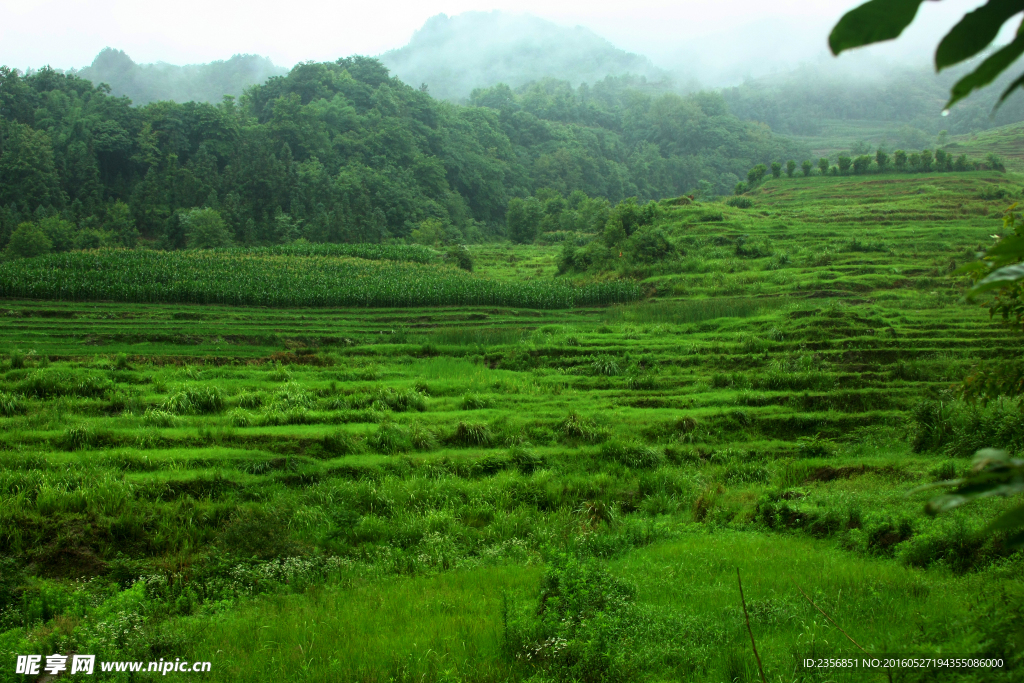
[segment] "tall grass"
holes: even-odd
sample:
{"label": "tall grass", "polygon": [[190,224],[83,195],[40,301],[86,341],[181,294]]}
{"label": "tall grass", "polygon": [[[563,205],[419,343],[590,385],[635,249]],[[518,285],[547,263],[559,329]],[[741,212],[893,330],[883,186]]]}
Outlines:
{"label": "tall grass", "polygon": [[784,299],[778,298],[767,299],[753,298],[707,298],[687,300],[647,302],[616,306],[608,310],[604,317],[607,322],[627,322],[643,324],[669,323],[682,324],[701,322],[718,318],[731,317],[743,318],[757,316],[780,308],[788,304]]}

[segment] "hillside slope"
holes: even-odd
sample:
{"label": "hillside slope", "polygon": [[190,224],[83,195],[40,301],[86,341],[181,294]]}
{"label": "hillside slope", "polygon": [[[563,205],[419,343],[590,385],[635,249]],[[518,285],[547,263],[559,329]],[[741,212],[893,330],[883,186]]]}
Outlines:
{"label": "hillside slope", "polygon": [[77,75],[91,81],[96,85],[103,83],[110,85],[112,94],[116,96],[128,96],[137,107],[152,102],[169,100],[182,103],[191,101],[213,103],[220,102],[225,95],[239,97],[247,87],[265,82],[269,78],[287,73],[287,69],[274,65],[268,58],[255,55],[234,55],[230,59],[201,64],[180,66],[163,63],[149,64],[136,64],[125,52],[107,47],[98,54],[91,65],[78,71]]}
{"label": "hillside slope", "polygon": [[428,20],[405,47],[385,53],[379,59],[402,80],[415,86],[425,84],[434,97],[456,101],[467,99],[474,89],[504,83],[514,88],[549,76],[568,81],[576,86],[584,82],[593,83],[609,76],[632,74],[659,81],[666,79],[667,73],[656,67],[646,57],[621,50],[584,27],[567,28],[536,17],[496,12],[469,12],[450,17],[440,14]]}

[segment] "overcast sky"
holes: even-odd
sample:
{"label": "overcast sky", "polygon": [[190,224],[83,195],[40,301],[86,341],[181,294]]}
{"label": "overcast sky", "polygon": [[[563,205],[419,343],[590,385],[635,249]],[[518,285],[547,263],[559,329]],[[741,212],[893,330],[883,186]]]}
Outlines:
{"label": "overcast sky", "polygon": [[[649,56],[659,65],[672,68],[685,61],[704,71],[740,72],[781,68],[822,57],[828,31],[840,16],[863,0],[633,0],[629,2],[600,0],[385,0],[353,2],[238,0],[182,0],[154,3],[131,0],[0,0],[0,63],[22,69],[47,65],[62,69],[87,66],[101,49],[108,46],[126,51],[138,64],[161,61],[177,64],[206,62],[242,53],[265,55],[284,67],[306,60],[330,60],[353,54],[375,55],[404,45],[429,16],[491,10],[530,13],[568,26],[584,25],[624,49]],[[966,11],[982,3],[978,0],[945,0],[941,2],[925,2],[912,29],[894,44],[868,49],[888,59],[913,58],[923,63],[941,36]]]}

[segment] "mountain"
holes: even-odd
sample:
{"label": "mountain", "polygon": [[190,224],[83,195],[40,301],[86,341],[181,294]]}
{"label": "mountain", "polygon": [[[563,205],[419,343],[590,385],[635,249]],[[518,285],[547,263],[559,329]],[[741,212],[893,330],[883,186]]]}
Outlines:
{"label": "mountain", "polygon": [[109,85],[114,96],[128,96],[136,106],[156,101],[170,100],[181,103],[191,101],[214,103],[220,102],[225,95],[239,96],[248,87],[263,83],[270,77],[287,74],[288,69],[276,66],[268,58],[255,55],[235,55],[229,59],[202,64],[180,66],[163,63],[149,64],[136,64],[125,52],[107,47],[101,51],[90,66],[78,71],[77,75],[96,84],[105,83]]}
{"label": "mountain", "polygon": [[577,86],[584,82],[592,84],[609,76],[633,75],[656,81],[667,81],[668,73],[657,67],[646,57],[621,50],[585,27],[568,28],[533,16],[495,12],[469,12],[450,17],[442,14],[430,18],[414,35],[406,46],[383,54],[379,59],[401,80],[415,86],[425,84],[433,97],[455,101],[465,101],[475,89],[503,83],[515,88],[550,76]]}

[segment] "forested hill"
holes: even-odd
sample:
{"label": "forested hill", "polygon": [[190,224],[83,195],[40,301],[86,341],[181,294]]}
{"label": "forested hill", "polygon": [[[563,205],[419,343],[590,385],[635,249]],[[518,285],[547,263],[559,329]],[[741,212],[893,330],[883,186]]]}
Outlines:
{"label": "forested hill", "polygon": [[569,28],[533,16],[495,12],[467,12],[451,17],[441,14],[430,18],[405,47],[382,54],[381,61],[404,81],[414,86],[426,85],[434,97],[463,102],[474,89],[503,83],[516,88],[531,82],[553,77],[570,82],[574,86],[584,83],[592,84],[609,76],[633,75],[656,82],[665,82],[669,76],[643,56],[625,52],[586,28],[580,27]]}
{"label": "forested hill", "polygon": [[629,81],[610,79],[587,89],[549,80],[516,92],[501,86],[474,94],[475,107],[440,102],[395,78],[376,60],[354,56],[331,63],[307,63],[248,91],[237,103],[227,100],[219,104],[158,102],[137,108],[78,77],[46,69],[25,76],[4,67],[0,72],[0,238],[4,244],[21,221],[45,222],[54,249],[134,242],[136,229],[144,239],[169,248],[185,246],[184,209],[210,207],[222,217],[231,240],[244,244],[272,244],[303,238],[313,241],[376,241],[405,235],[430,220],[456,238],[475,239],[502,232],[508,200],[547,188],[564,195],[578,189],[614,202],[628,196],[651,199],[687,192],[706,179],[725,193],[752,164],[802,155],[764,126],[741,122],[729,114],[720,95],[650,96],[630,90]]}
{"label": "forested hill", "polygon": [[1015,76],[1003,76],[993,85],[958,103],[943,117],[942,112],[952,86],[962,74],[950,69],[937,76],[932,72],[892,66],[885,68],[870,63],[858,71],[837,62],[817,65],[806,65],[791,72],[751,80],[739,86],[722,91],[732,113],[743,119],[766,122],[774,132],[808,138],[820,137],[850,143],[864,141],[876,146],[883,143],[890,151],[899,147],[917,149],[936,144],[936,136],[944,129],[951,135],[976,132],[1024,120],[1024,94],[1018,91],[997,108],[998,98]]}
{"label": "forested hill", "polygon": [[91,65],[78,71],[78,75],[96,84],[105,83],[109,85],[114,96],[127,96],[136,106],[163,100],[219,103],[225,95],[239,97],[250,86],[263,83],[270,77],[287,74],[288,69],[274,65],[268,58],[255,55],[234,55],[230,59],[201,64],[181,66],[162,63],[152,64],[138,64],[122,51],[106,47],[96,57]]}

